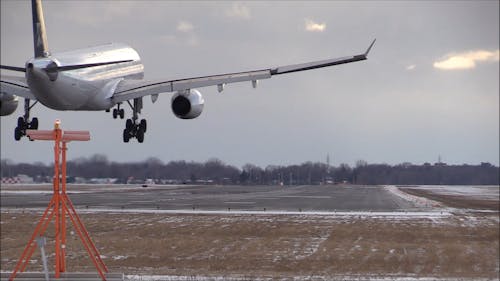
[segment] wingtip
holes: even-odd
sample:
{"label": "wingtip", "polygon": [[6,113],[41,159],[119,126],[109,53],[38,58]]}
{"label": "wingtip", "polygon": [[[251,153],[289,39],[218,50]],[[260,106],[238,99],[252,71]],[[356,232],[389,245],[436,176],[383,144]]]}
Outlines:
{"label": "wingtip", "polygon": [[370,45],[366,51],[364,55],[367,56],[370,51],[376,40],[376,38],[375,38]]}

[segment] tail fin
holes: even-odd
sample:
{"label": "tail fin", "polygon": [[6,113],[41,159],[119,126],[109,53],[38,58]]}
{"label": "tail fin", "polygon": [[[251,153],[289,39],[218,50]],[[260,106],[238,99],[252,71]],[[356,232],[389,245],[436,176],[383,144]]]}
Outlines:
{"label": "tail fin", "polygon": [[41,0],[32,0],[32,11],[33,29],[34,49],[34,53],[35,57],[47,57],[49,54],[48,45],[45,26]]}

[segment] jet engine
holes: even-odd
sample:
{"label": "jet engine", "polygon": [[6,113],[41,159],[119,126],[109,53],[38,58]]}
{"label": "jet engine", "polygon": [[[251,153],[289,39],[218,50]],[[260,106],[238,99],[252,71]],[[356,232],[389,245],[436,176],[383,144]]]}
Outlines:
{"label": "jet engine", "polygon": [[204,105],[204,100],[200,92],[195,89],[179,92],[173,95],[171,103],[172,110],[176,117],[183,119],[193,119],[199,116],[202,112]]}
{"label": "jet engine", "polygon": [[17,108],[18,104],[18,97],[14,95],[11,95],[6,93],[0,92],[0,116],[4,116],[12,114]]}

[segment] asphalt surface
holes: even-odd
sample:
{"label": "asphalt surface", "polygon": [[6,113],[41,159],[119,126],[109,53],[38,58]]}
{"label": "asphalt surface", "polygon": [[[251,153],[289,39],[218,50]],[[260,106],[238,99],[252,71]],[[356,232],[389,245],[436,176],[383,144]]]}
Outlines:
{"label": "asphalt surface", "polygon": [[[414,207],[412,204],[387,191],[382,187],[369,186],[365,187],[357,186],[287,186],[283,187],[273,186],[152,186],[148,187],[132,186],[111,186],[74,187],[68,186],[68,194],[76,208],[148,209],[177,210],[249,210],[306,211],[397,211],[404,210]],[[34,187],[19,187],[12,189],[2,188],[0,204],[2,208],[41,208],[46,207],[51,198],[50,187],[38,190]]]}

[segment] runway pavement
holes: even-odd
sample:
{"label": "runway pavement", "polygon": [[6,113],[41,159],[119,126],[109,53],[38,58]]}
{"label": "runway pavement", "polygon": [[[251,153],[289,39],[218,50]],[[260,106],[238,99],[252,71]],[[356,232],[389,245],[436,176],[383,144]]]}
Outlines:
{"label": "runway pavement", "polygon": [[[94,186],[76,186],[68,186],[69,196],[77,208],[150,209],[175,210],[242,210],[255,211],[259,210],[298,211],[395,211],[411,209],[415,207],[412,203],[393,194],[382,187],[370,186],[277,186],[162,186],[155,185],[148,187],[120,185]],[[33,186],[26,187],[2,188],[1,201],[1,208],[43,208],[47,205],[51,197],[51,186],[39,187]]]}

